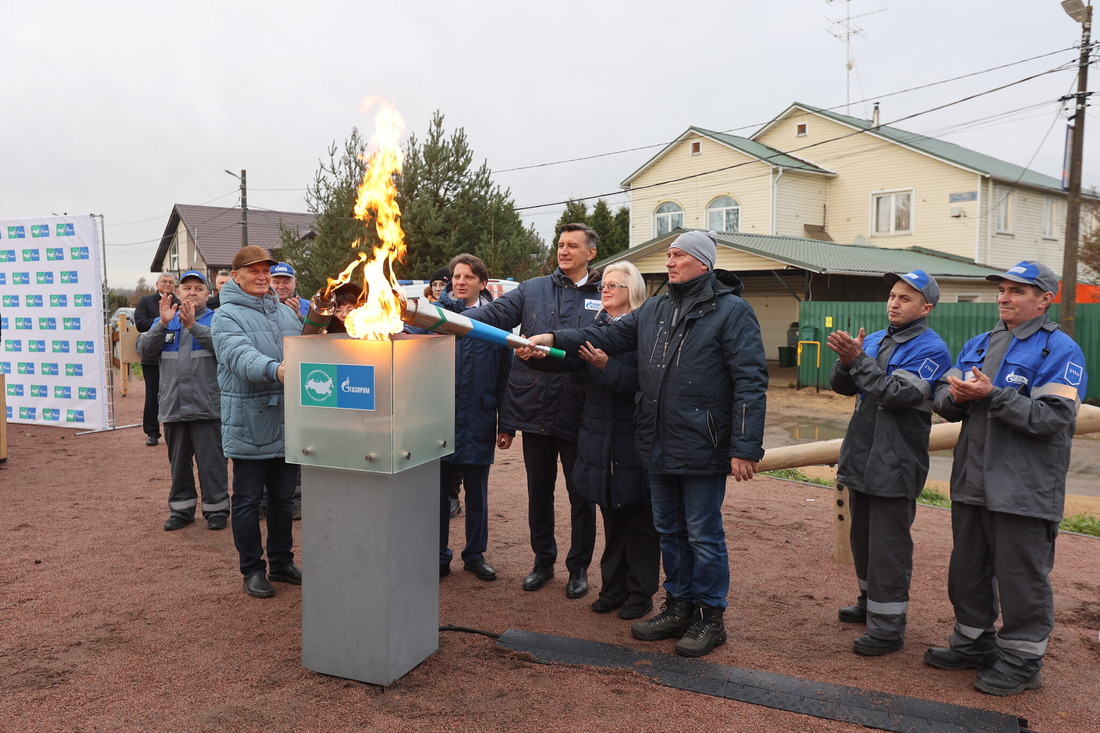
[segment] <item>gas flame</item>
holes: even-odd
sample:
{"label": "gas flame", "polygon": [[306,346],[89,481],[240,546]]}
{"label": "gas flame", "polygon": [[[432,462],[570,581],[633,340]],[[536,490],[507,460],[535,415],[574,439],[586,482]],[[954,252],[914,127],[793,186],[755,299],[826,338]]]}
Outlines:
{"label": "gas flame", "polygon": [[350,281],[357,268],[362,267],[363,293],[360,303],[346,318],[345,326],[349,335],[358,339],[383,340],[392,334],[401,332],[403,325],[401,320],[402,304],[397,292],[399,288],[393,267],[396,260],[404,261],[406,250],[403,231],[400,225],[400,212],[396,199],[395,175],[401,172],[403,154],[399,142],[404,126],[401,116],[391,105],[383,103],[375,118],[375,131],[366,150],[366,169],[354,209],[355,216],[365,222],[373,221],[381,243],[373,249],[372,257],[362,252],[336,279],[329,279],[328,293],[339,285]]}

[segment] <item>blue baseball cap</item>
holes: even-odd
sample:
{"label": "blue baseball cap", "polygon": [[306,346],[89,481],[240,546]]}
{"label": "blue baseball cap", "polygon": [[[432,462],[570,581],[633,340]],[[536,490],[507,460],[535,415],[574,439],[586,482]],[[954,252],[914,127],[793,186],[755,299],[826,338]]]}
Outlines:
{"label": "blue baseball cap", "polygon": [[287,263],[283,262],[279,262],[270,268],[269,274],[272,276],[280,275],[294,277],[295,275],[295,271],[293,267]]}
{"label": "blue baseball cap", "polygon": [[197,278],[205,285],[207,284],[207,280],[205,276],[202,272],[195,270],[188,270],[181,275],[179,281],[181,284],[190,278]]}
{"label": "blue baseball cap", "polygon": [[917,269],[904,274],[890,273],[885,273],[883,277],[892,285],[899,281],[904,281],[908,285],[921,292],[927,302],[934,306],[938,304],[940,296],[940,291],[937,281],[925,271]]}
{"label": "blue baseball cap", "polygon": [[1029,284],[1037,287],[1044,292],[1058,293],[1059,287],[1059,279],[1050,268],[1036,261],[1022,261],[1002,274],[985,276],[987,280],[994,281],[1007,280],[1020,283]]}

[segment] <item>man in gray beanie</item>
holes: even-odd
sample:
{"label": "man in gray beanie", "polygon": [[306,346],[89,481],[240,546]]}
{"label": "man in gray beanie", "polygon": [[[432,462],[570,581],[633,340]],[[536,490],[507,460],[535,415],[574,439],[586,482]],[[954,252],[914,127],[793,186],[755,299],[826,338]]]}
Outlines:
{"label": "man in gray beanie", "polygon": [[[677,636],[676,654],[692,657],[704,656],[727,639],[723,618],[729,590],[729,566],[721,509],[728,475],[739,481],[752,479],[761,458],[767,381],[766,361],[758,322],[751,307],[739,297],[744,285],[733,273],[715,269],[717,234],[691,230],[677,237],[668,248],[666,266],[669,278],[668,292],[603,327],[562,330],[533,337],[534,344],[555,345],[574,355],[585,342],[612,355],[637,350],[640,397],[635,416],[635,441],[642,463],[649,474],[655,527],[660,535],[667,599],[660,614],[632,625],[633,637],[651,642]],[[541,357],[539,352],[523,349],[516,351],[521,358]]]}

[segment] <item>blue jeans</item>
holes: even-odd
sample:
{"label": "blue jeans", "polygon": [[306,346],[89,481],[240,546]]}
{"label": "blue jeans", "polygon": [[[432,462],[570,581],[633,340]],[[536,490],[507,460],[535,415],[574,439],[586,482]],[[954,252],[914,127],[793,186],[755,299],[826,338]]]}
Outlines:
{"label": "blue jeans", "polygon": [[729,565],[721,509],[725,493],[726,475],[703,476],[664,474],[650,474],[654,526],[659,534],[665,577],[664,589],[673,598],[701,603],[714,607],[726,608],[729,588]]}
{"label": "blue jeans", "polygon": [[281,569],[293,562],[292,542],[293,502],[297,468],[296,464],[287,464],[283,458],[259,459],[243,459],[233,458],[232,528],[234,542],[240,557],[240,570],[244,576],[265,571],[259,516],[260,499],[266,485],[268,496],[268,508],[266,514],[268,563],[272,569]]}

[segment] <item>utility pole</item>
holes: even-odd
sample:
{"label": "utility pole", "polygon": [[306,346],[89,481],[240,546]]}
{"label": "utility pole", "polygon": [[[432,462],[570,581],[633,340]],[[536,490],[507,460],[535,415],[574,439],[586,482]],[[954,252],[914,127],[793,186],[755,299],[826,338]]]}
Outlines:
{"label": "utility pole", "polygon": [[247,223],[247,193],[246,170],[242,169],[239,176],[229,170],[225,170],[226,173],[240,180],[241,204],[241,219],[240,223],[241,233],[241,246],[242,248],[248,245]]}
{"label": "utility pole", "polygon": [[1087,74],[1090,60],[1092,7],[1077,0],[1063,0],[1062,5],[1067,14],[1082,25],[1082,32],[1077,93],[1064,98],[1076,101],[1072,129],[1067,192],[1067,212],[1062,279],[1062,306],[1059,320],[1063,331],[1072,338],[1075,338],[1076,300],[1082,178],[1082,163],[1087,102]]}

